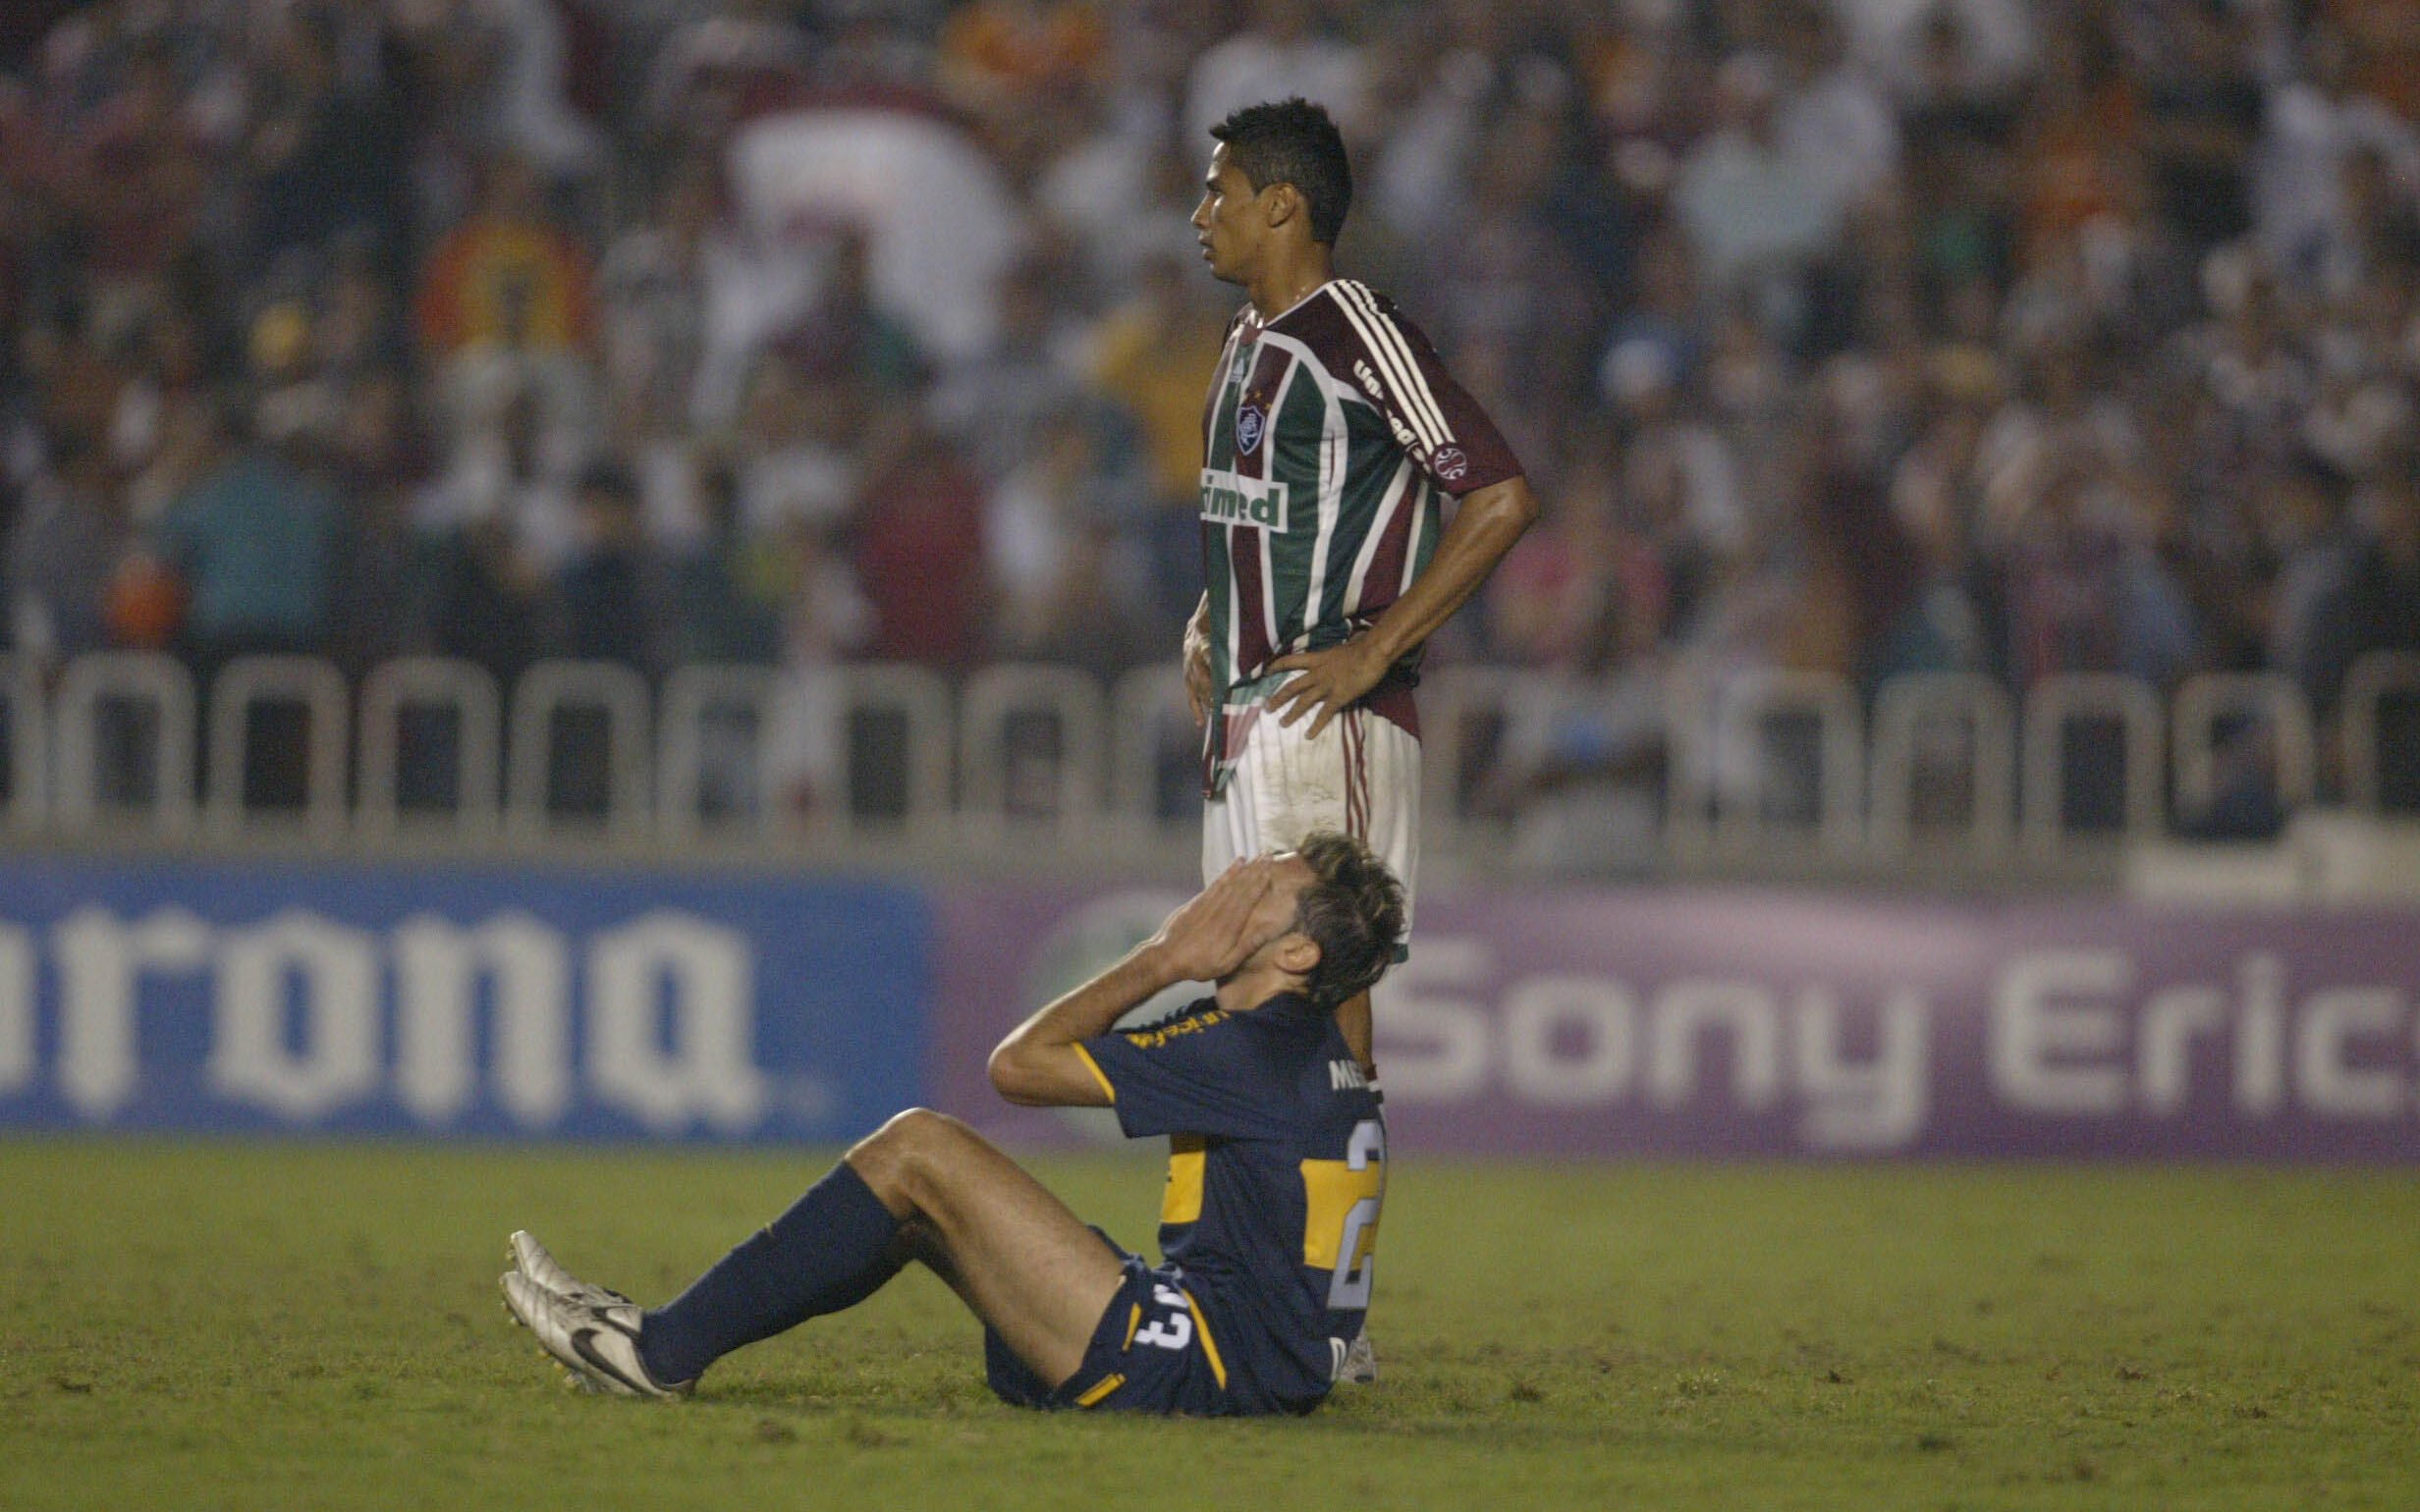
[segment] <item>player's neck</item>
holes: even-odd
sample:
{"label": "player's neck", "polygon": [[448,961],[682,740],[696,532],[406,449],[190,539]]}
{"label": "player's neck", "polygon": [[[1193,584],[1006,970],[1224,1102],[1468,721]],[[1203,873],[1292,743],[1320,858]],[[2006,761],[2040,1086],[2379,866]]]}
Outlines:
{"label": "player's neck", "polygon": [[1287,312],[1333,278],[1332,257],[1329,248],[1315,243],[1301,252],[1275,258],[1246,283],[1246,294],[1258,316],[1266,323]]}
{"label": "player's neck", "polygon": [[1219,1008],[1230,1013],[1244,1012],[1260,1007],[1282,994],[1301,991],[1303,978],[1272,967],[1249,967],[1216,985],[1214,997]]}

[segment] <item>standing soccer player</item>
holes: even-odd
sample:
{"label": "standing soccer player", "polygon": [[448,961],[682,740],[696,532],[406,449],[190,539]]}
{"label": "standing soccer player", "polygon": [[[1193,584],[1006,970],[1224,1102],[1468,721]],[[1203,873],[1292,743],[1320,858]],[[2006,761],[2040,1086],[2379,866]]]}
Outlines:
{"label": "standing soccer player", "polygon": [[[1420,750],[1413,695],[1423,643],[1475,591],[1537,515],[1537,502],[1498,428],[1445,369],[1431,344],[1382,296],[1333,272],[1333,248],[1351,200],[1350,174],[1341,135],[1323,108],[1298,98],[1240,109],[1218,125],[1203,196],[1191,219],[1212,275],[1246,291],[1209,388],[1200,503],[1207,589],[1183,639],[1188,703],[1205,729],[1204,878],[1216,877],[1235,859],[1293,845],[1314,829],[1337,829],[1367,842],[1404,886],[1407,922],[1416,867]],[[1367,994],[1339,1009],[1338,1027],[1373,1076]],[[1460,501],[1450,521],[1443,519],[1445,495]]]}

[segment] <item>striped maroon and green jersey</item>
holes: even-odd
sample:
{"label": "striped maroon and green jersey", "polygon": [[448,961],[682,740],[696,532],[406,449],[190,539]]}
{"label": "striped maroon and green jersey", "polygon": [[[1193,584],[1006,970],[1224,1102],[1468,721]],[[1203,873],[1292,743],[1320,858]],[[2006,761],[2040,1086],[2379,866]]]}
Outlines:
{"label": "striped maroon and green jersey", "polygon": [[[1520,468],[1498,429],[1444,367],[1431,344],[1387,299],[1356,281],[1337,279],[1266,322],[1247,302],[1231,326],[1205,407],[1205,456],[1200,502],[1213,668],[1222,705],[1256,702],[1265,689],[1250,687],[1276,657],[1333,646],[1372,621],[1406,590],[1436,549],[1443,494],[1460,495],[1518,475]],[[1225,754],[1225,720],[1210,720],[1212,782]],[[1416,651],[1387,681],[1406,692],[1416,674]]]}

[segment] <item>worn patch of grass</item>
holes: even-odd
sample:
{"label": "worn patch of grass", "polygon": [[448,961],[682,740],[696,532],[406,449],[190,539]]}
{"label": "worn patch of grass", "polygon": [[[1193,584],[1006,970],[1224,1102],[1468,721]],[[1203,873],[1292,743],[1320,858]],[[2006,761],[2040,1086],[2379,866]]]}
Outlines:
{"label": "worn patch of grass", "polygon": [[[2420,1493],[2420,1178],[2400,1172],[1919,1167],[1509,1166],[1400,1160],[1391,1180],[1375,1321],[1385,1378],[1299,1422],[1172,1422],[1013,1412],[982,1390],[976,1331],[942,1287],[915,1271],[867,1306],[726,1361],[695,1402],[666,1408],[567,1394],[495,1301],[505,1232],[530,1225],[578,1271],[658,1301],[815,1177],[826,1156],[27,1140],[0,1142],[0,1507],[632,1507],[1507,1506],[1703,1508],[2413,1508]],[[1083,1214],[1147,1246],[1160,1171],[1148,1159],[1041,1161],[1037,1168]]]}

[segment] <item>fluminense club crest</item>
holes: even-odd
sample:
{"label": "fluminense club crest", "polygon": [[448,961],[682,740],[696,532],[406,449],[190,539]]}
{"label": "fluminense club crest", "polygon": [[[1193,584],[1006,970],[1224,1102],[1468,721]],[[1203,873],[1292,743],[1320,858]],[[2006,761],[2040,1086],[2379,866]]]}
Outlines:
{"label": "fluminense club crest", "polygon": [[1239,454],[1248,456],[1255,452],[1263,440],[1267,421],[1265,411],[1257,405],[1246,404],[1238,408],[1236,420],[1236,441]]}

